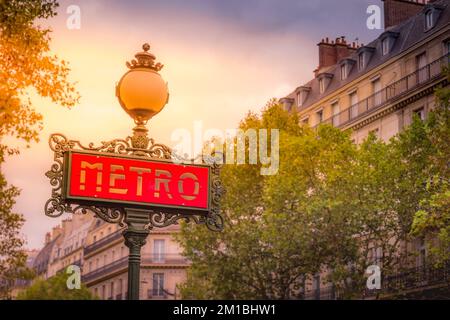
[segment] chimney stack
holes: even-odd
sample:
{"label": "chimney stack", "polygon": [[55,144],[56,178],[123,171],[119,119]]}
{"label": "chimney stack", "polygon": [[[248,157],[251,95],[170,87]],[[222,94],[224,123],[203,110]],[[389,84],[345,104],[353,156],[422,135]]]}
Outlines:
{"label": "chimney stack", "polygon": [[397,25],[420,12],[428,1],[426,0],[384,0],[384,25],[385,29]]}
{"label": "chimney stack", "polygon": [[317,69],[319,70],[325,67],[331,66],[337,63],[336,56],[336,50],[334,41],[329,41],[328,37],[324,39],[319,43],[318,42],[319,52],[319,65]]}
{"label": "chimney stack", "polygon": [[316,77],[321,69],[334,65],[343,59],[349,56],[360,47],[354,42],[350,44],[346,40],[344,36],[340,36],[334,41],[329,41],[328,37],[324,39],[318,44],[319,50],[319,65],[315,71],[314,70]]}

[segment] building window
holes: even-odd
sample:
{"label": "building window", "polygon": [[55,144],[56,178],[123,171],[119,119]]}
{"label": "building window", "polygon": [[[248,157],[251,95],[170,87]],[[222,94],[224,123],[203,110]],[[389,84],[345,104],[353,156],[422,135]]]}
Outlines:
{"label": "building window", "polygon": [[417,242],[416,247],[417,253],[418,251],[418,255],[416,258],[416,267],[419,268],[425,268],[426,266],[426,259],[427,255],[425,242],[423,239],[419,239]]}
{"label": "building window", "polygon": [[339,112],[340,114],[340,108],[338,102],[336,102],[331,105],[332,107],[332,112],[333,116],[332,120],[333,126],[338,127],[340,123],[339,119],[340,117]]}
{"label": "building window", "polygon": [[116,300],[122,300],[123,283],[123,280],[121,279],[119,279],[119,294],[117,295]]}
{"label": "building window", "polygon": [[96,242],[97,240],[97,238],[95,234],[93,237],[93,242]]}
{"label": "building window", "polygon": [[426,68],[427,63],[427,59],[426,52],[424,52],[416,56],[417,79],[417,83],[421,83],[427,80],[428,78],[428,68]]}
{"label": "building window", "polygon": [[110,285],[110,295],[109,299],[112,300],[114,297],[114,281],[112,281]]}
{"label": "building window", "polygon": [[382,55],[385,55],[389,53],[389,38],[386,38],[382,40]]}
{"label": "building window", "polygon": [[162,273],[154,273],[153,276],[153,283],[152,296],[164,296],[164,274]]}
{"label": "building window", "polygon": [[350,118],[355,118],[358,114],[358,99],[357,92],[353,92],[349,94],[350,112]]}
{"label": "building window", "polygon": [[424,109],[422,106],[421,108],[414,110],[413,113],[415,115],[422,121],[425,120],[425,114]]}
{"label": "building window", "polygon": [[382,101],[381,80],[378,78],[372,81],[373,104],[373,106],[377,106],[381,105]]}
{"label": "building window", "polygon": [[323,78],[321,79],[319,79],[319,91],[321,95],[325,90],[325,82]]}
{"label": "building window", "polygon": [[316,124],[320,124],[322,122],[323,118],[323,109],[322,109],[316,112]]}
{"label": "building window", "polygon": [[300,107],[303,105],[302,94],[302,92],[298,92],[300,93],[297,93],[297,106]]}
{"label": "building window", "polygon": [[346,64],[342,64],[340,68],[341,76],[341,80],[345,80],[347,77],[347,68]]}
{"label": "building window", "polygon": [[365,57],[364,53],[360,53],[358,56],[358,66],[359,70],[361,70],[365,68]]}
{"label": "building window", "polygon": [[320,300],[320,274],[316,274],[313,278],[313,282],[312,285],[314,293],[315,298],[316,300]]}
{"label": "building window", "polygon": [[444,54],[448,54],[446,55],[450,54],[450,40],[447,40],[444,45]]}
{"label": "building window", "polygon": [[427,30],[432,28],[434,23],[433,18],[433,12],[432,10],[428,10],[430,11],[426,12],[425,16],[426,22],[426,30]]}
{"label": "building window", "polygon": [[104,299],[105,299],[106,295],[106,287],[104,284],[102,287],[102,293],[101,298]]}
{"label": "building window", "polygon": [[302,119],[301,118],[300,123],[303,125],[308,125],[309,123],[309,117],[306,117]]}
{"label": "building window", "polygon": [[162,262],[164,261],[165,245],[165,240],[161,239],[156,239],[154,240],[153,253],[153,258],[154,262]]}

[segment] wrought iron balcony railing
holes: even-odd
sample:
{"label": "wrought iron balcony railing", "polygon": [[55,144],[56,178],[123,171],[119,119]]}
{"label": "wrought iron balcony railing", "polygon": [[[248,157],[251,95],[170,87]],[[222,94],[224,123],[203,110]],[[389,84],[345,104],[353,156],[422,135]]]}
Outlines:
{"label": "wrought iron balcony railing", "polygon": [[[79,259],[70,264],[71,265],[75,265],[79,267],[82,267],[82,261],[83,260]],[[64,266],[66,267],[61,268],[55,272],[58,273],[65,272],[65,270],[66,270],[68,266]]]}
{"label": "wrought iron balcony railing", "polygon": [[[438,288],[448,288],[445,290],[450,291],[450,262],[448,264],[440,268],[435,268],[431,266],[424,267],[410,268],[398,273],[384,277],[381,282],[381,290],[372,290],[366,289],[360,294],[360,298],[372,298],[378,295],[386,298],[404,295],[408,295],[410,291],[418,293]],[[326,300],[343,299],[344,295],[342,291],[337,289],[331,285],[323,286],[319,289],[306,291],[303,298],[306,300]]]}
{"label": "wrought iron balcony railing", "polygon": [[[443,67],[449,65],[450,59],[450,54],[446,54],[438,59],[421,68],[420,68],[395,82],[344,110],[320,122],[320,123],[331,124],[336,127],[342,127],[357,119],[358,119],[376,110],[380,109],[384,106],[395,101],[403,96],[428,84],[439,77],[443,76]],[[319,125],[317,124],[312,127],[316,127]]]}
{"label": "wrought iron balcony railing", "polygon": [[[149,264],[179,266],[186,266],[190,263],[188,259],[179,254],[173,253],[166,253],[168,254],[154,255],[142,255],[141,264]],[[92,271],[82,276],[82,280],[88,282],[108,274],[122,268],[127,268],[128,264],[128,256],[119,259],[99,268]]]}
{"label": "wrought iron balcony railing", "polygon": [[112,242],[120,238],[122,238],[122,230],[118,230],[101,239],[89,245],[84,248],[84,254],[85,256]]}
{"label": "wrought iron balcony railing", "polygon": [[435,268],[431,266],[421,267],[408,269],[402,272],[386,277],[382,282],[382,287],[383,293],[401,293],[406,291],[426,288],[431,287],[448,286],[450,291],[450,263],[448,263],[443,267],[439,268]]}
{"label": "wrought iron balcony railing", "polygon": [[92,281],[92,280],[108,274],[114,271],[118,270],[122,268],[126,268],[128,264],[128,258],[127,256],[112,262],[104,266],[94,270],[82,276],[82,281],[87,282]]}
{"label": "wrought iron balcony railing", "polygon": [[150,299],[154,298],[157,299],[167,299],[168,297],[168,296],[164,289],[160,288],[161,289],[155,288],[151,288],[153,289],[148,289],[148,293],[147,297]]}
{"label": "wrought iron balcony railing", "polygon": [[169,265],[184,265],[189,264],[190,261],[185,257],[177,253],[167,253],[165,254],[149,254],[151,255],[143,254],[142,257],[142,261],[143,263]]}

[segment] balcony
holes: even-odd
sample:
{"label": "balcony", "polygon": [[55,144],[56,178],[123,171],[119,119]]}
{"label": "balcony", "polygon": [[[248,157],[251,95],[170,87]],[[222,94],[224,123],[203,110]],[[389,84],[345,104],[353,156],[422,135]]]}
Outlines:
{"label": "balcony", "polygon": [[448,66],[450,56],[447,54],[397,81],[346,109],[322,121],[321,123],[330,124],[339,128],[343,127],[373,112],[382,108],[387,105],[397,101],[406,95],[431,83],[435,80],[443,76],[443,67]]}
{"label": "balcony", "polygon": [[158,288],[151,288],[153,289],[148,289],[148,296],[147,294],[148,299],[167,299],[168,297],[167,291],[165,289],[161,288],[158,290]]}
{"label": "balcony", "polygon": [[128,265],[128,256],[127,256],[120,259],[106,265],[90,272],[82,276],[82,281],[84,282],[88,282],[100,277],[121,269],[124,268],[126,269]]}
{"label": "balcony", "polygon": [[141,260],[143,264],[162,265],[170,265],[174,266],[181,265],[187,265],[190,263],[188,259],[181,255],[177,253],[167,253],[165,254],[161,254],[145,255],[147,254],[142,255],[142,260]]}
{"label": "balcony", "polygon": [[318,290],[305,291],[304,298],[306,300],[332,300],[336,299],[336,291],[334,286],[330,285],[329,286],[323,287],[322,287]]}
{"label": "balcony", "polygon": [[[430,266],[406,269],[402,272],[387,276],[381,281],[381,290],[371,290],[365,289],[361,294],[361,298],[374,299],[377,295],[381,298],[409,297],[414,298],[432,297],[437,294],[437,290],[442,289],[448,293],[450,289],[450,262],[446,266],[439,268],[434,268]],[[304,300],[329,300],[342,299],[343,295],[343,291],[337,290],[333,285],[329,285],[316,290],[305,291]]]}
{"label": "balcony", "polygon": [[101,239],[84,248],[84,256],[85,256],[106,245],[121,238],[122,238],[122,230],[118,230]]}
{"label": "balcony", "polygon": [[[174,253],[167,253],[169,254],[157,255],[142,255],[141,260],[141,265],[148,265],[165,267],[172,266],[181,266],[181,267],[189,265],[189,260],[181,255]],[[121,269],[127,269],[128,265],[128,255],[122,258],[90,272],[82,276],[82,280],[85,282],[88,282],[103,276]]]}
{"label": "balcony", "polygon": [[447,287],[447,291],[450,290],[450,263],[447,263],[446,265],[440,268],[433,268],[432,266],[413,268],[408,269],[402,272],[386,277],[382,283],[382,294],[392,295],[405,294],[409,292],[428,290],[432,288]]}
{"label": "balcony", "polygon": [[[82,266],[82,261],[83,260],[79,259],[70,264],[71,265],[75,265],[81,268]],[[65,270],[66,270],[68,266],[64,266],[66,267],[61,268],[55,272],[58,273],[65,272]]]}

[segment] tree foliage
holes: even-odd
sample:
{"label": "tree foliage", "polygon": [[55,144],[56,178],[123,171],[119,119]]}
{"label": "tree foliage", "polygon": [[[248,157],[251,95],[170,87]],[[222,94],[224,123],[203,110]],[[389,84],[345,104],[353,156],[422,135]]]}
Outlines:
{"label": "tree foliage", "polygon": [[97,299],[83,283],[79,289],[68,289],[67,282],[69,275],[64,272],[61,272],[46,280],[42,279],[36,279],[32,285],[19,293],[17,300],[90,300]]}
{"label": "tree foliage", "polygon": [[438,108],[424,123],[416,118],[410,127],[387,143],[370,134],[361,145],[353,144],[349,133],[323,124],[315,130],[299,126],[297,115],[283,110],[274,100],[258,115],[250,113],[240,124],[240,129],[257,128],[280,128],[280,166],[277,175],[261,176],[259,169],[261,165],[224,165],[221,176],[227,192],[222,203],[222,211],[227,221],[222,233],[213,233],[200,226],[185,223],[178,238],[187,256],[192,262],[187,281],[181,288],[183,297],[206,299],[290,299],[302,297],[304,287],[314,274],[323,274],[322,283],[334,286],[342,298],[360,297],[366,284],[366,268],[373,264],[381,265],[384,277],[396,273],[409,266],[416,253],[405,245],[423,232],[430,231],[431,238],[440,237],[440,249],[435,248],[435,252],[448,253],[449,226],[448,219],[448,127],[448,108]]}
{"label": "tree foliage", "polygon": [[[406,130],[402,135],[402,146],[408,146],[416,144],[416,136],[422,140],[426,147],[415,150],[415,157],[411,162],[414,166],[416,162],[423,163],[423,169],[419,177],[427,192],[421,201],[420,207],[415,216],[412,232],[414,235],[424,237],[436,264],[442,264],[450,260],[450,162],[450,88],[439,88],[436,92],[436,110],[423,122],[416,120],[414,125]],[[445,69],[450,82],[450,68]]]}
{"label": "tree foliage", "polygon": [[[66,62],[58,58],[50,52],[50,30],[37,25],[37,20],[51,18],[56,14],[57,2],[53,0],[0,0],[0,143],[5,136],[12,136],[28,143],[38,140],[38,134],[42,127],[42,116],[35,111],[30,96],[31,89],[43,97],[49,97],[52,102],[68,107],[74,106],[78,99],[78,95],[72,83],[68,81],[69,68]],[[12,211],[14,203],[20,192],[16,187],[8,185],[4,177],[0,171],[0,280],[10,284],[11,278],[17,275],[17,270],[22,270],[25,266],[25,256],[21,248],[25,241],[20,237],[19,231],[24,222],[23,216]],[[0,144],[0,167],[5,160],[5,156],[18,153],[18,149],[12,146]],[[9,286],[5,286],[4,290],[9,290]]]}

